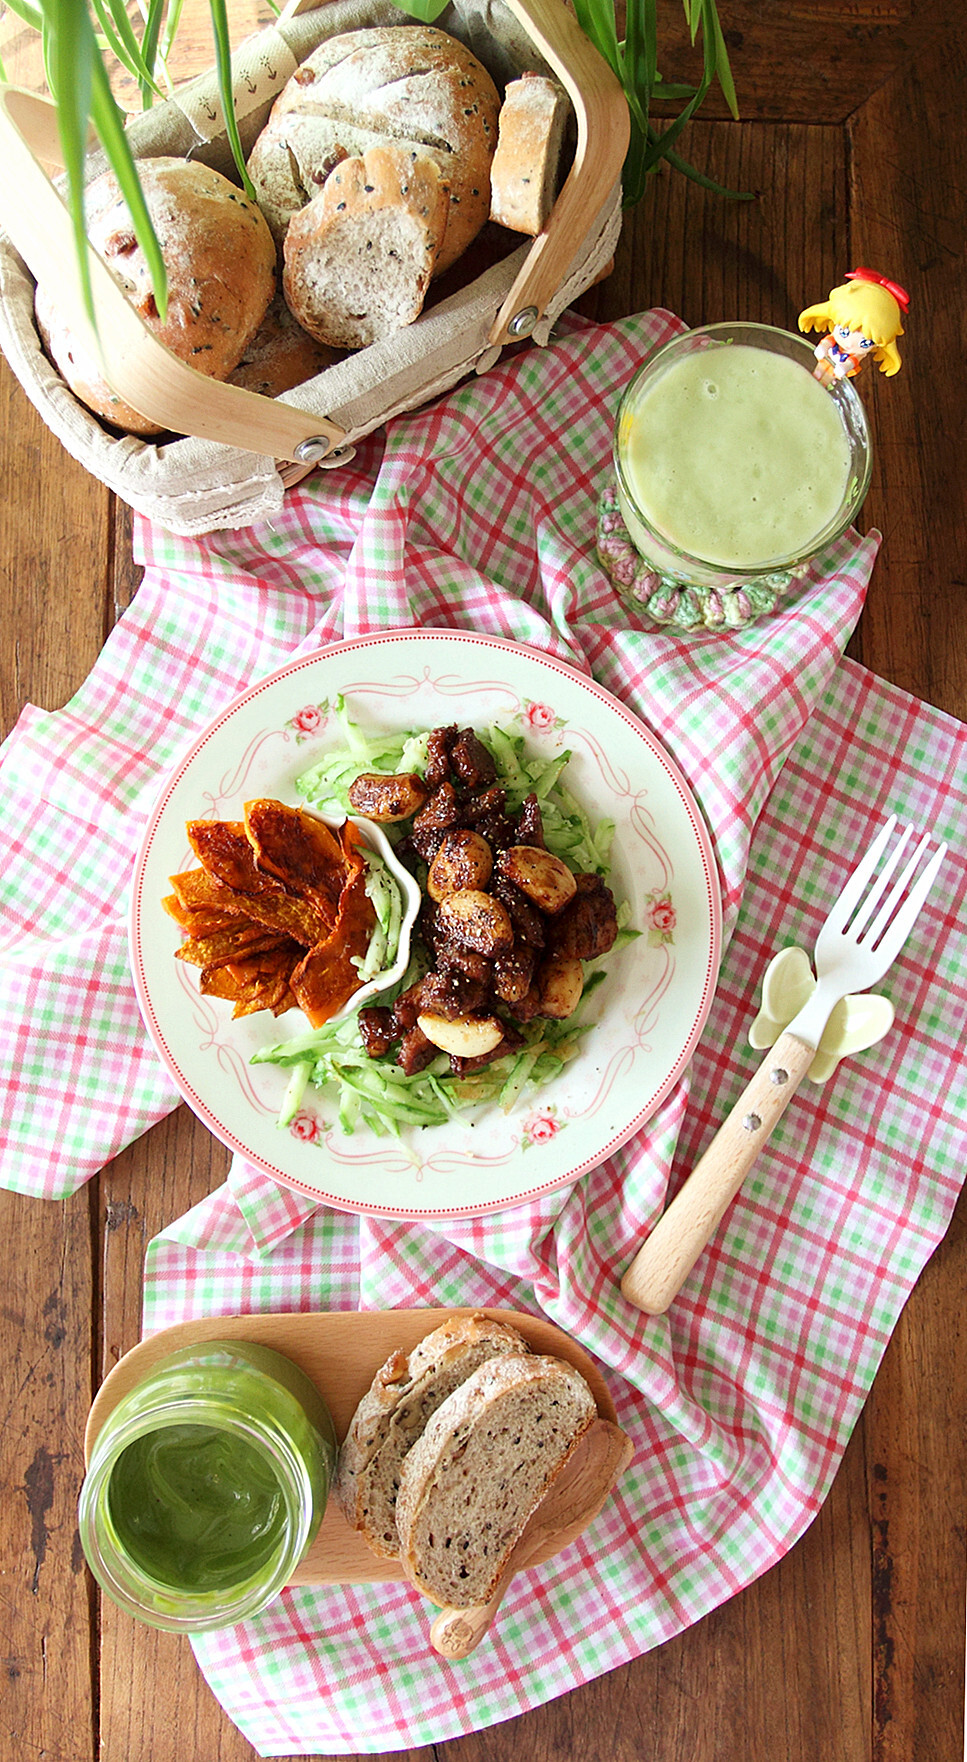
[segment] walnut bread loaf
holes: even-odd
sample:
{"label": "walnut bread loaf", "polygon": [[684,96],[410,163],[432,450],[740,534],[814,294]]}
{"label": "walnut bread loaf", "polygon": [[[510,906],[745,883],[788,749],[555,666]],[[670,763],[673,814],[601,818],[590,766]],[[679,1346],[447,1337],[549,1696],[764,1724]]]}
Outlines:
{"label": "walnut bread loaf", "polygon": [[396,1510],[401,1562],[412,1584],[440,1607],[467,1608],[487,1604],[528,1521],[597,1414],[594,1396],[580,1373],[562,1360],[539,1355],[509,1355],[481,1366],[439,1406],[404,1459]]}
{"label": "walnut bread loaf", "polygon": [[[168,302],[165,320],[160,319],[150,273],[113,171],[103,172],[86,189],[88,236],[150,329],[175,355],[211,378],[225,380],[240,362],[265,317],[275,290],[276,249],[259,209],[221,174],[200,163],[171,156],[140,160],[139,176],[167,270]],[[96,413],[129,432],[147,435],[161,432],[158,425],[126,405],[106,384],[98,361],[81,347],[57,304],[57,290],[37,288],[36,308],[37,325],[51,358],[76,396]]]}
{"label": "walnut bread loaf", "polygon": [[488,218],[490,199],[490,164],[496,144],[499,97],[492,78],[476,57],[458,40],[433,27],[417,24],[371,28],[338,34],[324,41],[295,71],[273,107],[268,124],[254,145],[248,165],[259,203],[280,246],[293,215],[319,194],[334,167],[345,158],[362,156],[371,148],[390,144],[435,160],[448,192],[447,223],[434,270],[439,275],[464,251]]}
{"label": "walnut bread loaf", "polygon": [[448,1320],[424,1338],[408,1356],[400,1351],[393,1353],[380,1370],[357,1408],[339,1456],[335,1490],[349,1525],[361,1534],[373,1552],[386,1559],[399,1557],[395,1509],[403,1462],[432,1415],[463,1382],[489,1360],[508,1355],[518,1357],[530,1352],[525,1339],[512,1327],[478,1312]]}

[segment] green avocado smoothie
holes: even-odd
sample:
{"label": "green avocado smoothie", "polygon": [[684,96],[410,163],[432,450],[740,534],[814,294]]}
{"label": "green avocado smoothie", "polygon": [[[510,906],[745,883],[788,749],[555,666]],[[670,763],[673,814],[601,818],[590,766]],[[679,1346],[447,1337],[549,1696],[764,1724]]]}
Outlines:
{"label": "green avocado smoothie", "polygon": [[233,1623],[262,1609],[283,1588],[321,1523],[335,1462],[336,1444],[331,1418],[315,1385],[290,1360],[267,1348],[246,1342],[202,1342],[158,1362],[108,1416],[94,1443],[80,1501],[80,1531],[85,1553],[98,1582],[119,1604],[148,1623],[176,1631],[204,1631]]}

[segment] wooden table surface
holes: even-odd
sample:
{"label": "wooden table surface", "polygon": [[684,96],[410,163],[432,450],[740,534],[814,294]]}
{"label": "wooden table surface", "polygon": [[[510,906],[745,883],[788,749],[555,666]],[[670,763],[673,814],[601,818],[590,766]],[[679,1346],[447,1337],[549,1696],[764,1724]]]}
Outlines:
{"label": "wooden table surface", "polygon": [[[868,367],[862,382],[876,445],[873,487],[860,524],[879,527],[885,538],[851,654],[874,671],[957,717],[967,718],[967,560],[963,540],[967,374],[963,334],[965,173],[962,82],[967,40],[963,0],[719,0],[744,118],[735,125],[713,106],[687,136],[686,153],[729,187],[756,191],[754,203],[731,203],[663,173],[625,227],[613,274],[581,307],[602,320],[663,304],[692,324],[737,316],[788,326],[858,262],[896,277],[912,294],[902,374],[888,383]],[[403,1754],[407,1762],[544,1762],[573,1755],[599,1762],[953,1762],[963,1742],[967,1210],[963,1204],[903,1313],[827,1501],[813,1526],[783,1562],[735,1599],[659,1650],[521,1719],[457,1741]],[[138,1337],[142,1257],[149,1238],[223,1180],[228,1155],[183,1108],[127,1150],[73,1200],[51,1204],[0,1193],[0,1225],[7,1269],[0,1313],[3,1678],[0,1757],[65,1762],[238,1762],[254,1754],[208,1693],[186,1643],[137,1625],[95,1594],[79,1548],[75,1519],[86,1411],[103,1374]],[[25,703],[59,707],[86,676],[111,625],[136,591],[128,511],[63,453],[0,361],[0,684],[5,731]],[[688,64],[674,7],[662,13],[665,77]],[[0,53],[16,77],[9,14]],[[212,58],[202,34],[198,62]]]}

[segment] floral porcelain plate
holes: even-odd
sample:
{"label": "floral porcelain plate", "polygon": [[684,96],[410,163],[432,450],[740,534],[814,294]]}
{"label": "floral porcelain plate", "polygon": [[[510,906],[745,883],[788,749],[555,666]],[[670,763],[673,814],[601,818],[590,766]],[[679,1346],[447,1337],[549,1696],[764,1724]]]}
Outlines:
{"label": "floral porcelain plate", "polygon": [[[428,629],[382,633],[333,646],[294,661],[247,691],[218,716],[180,763],[151,816],[135,869],[131,925],[132,965],[142,1012],[155,1046],[185,1101],[219,1139],[273,1179],[338,1208],[380,1216],[424,1219],[476,1215],[507,1208],[569,1183],[608,1157],[645,1124],[684,1072],[704,1024],[716,984],[720,954],[720,900],[710,837],[686,782],[657,740],[635,716],[592,680],[555,658],[485,634]],[[184,825],[196,817],[240,819],[243,801],[262,795],[297,804],[296,778],[343,740],[331,705],[342,694],[349,715],[365,728],[420,729],[453,722],[521,731],[535,758],[571,752],[564,781],[593,819],[614,818],[611,887],[641,934],[604,959],[605,978],[589,1001],[594,1024],[559,1079],[506,1115],[496,1109],[392,1138],[362,1128],[344,1137],[324,1091],[311,1090],[289,1128],[276,1124],[288,1074],[277,1066],[249,1062],[258,1048],[307,1031],[300,1011],[232,1018],[230,1003],[199,994],[197,971],[174,959],[181,933],[160,905],[172,874],[193,865]]]}

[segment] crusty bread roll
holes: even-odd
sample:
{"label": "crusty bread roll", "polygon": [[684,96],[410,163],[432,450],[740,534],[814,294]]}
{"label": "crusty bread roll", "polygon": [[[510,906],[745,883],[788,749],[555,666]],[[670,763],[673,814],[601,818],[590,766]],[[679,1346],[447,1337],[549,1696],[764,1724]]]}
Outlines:
{"label": "crusty bread roll", "polygon": [[414,321],[420,312],[447,227],[448,191],[435,161],[395,144],[370,148],[363,156],[344,160],[330,174],[321,193],[291,218],[285,241],[284,295],[299,324],[320,341],[336,348],[360,348]]}
{"label": "crusty bread roll", "polygon": [[403,1461],[434,1412],[480,1365],[500,1355],[528,1353],[527,1343],[515,1329],[480,1313],[451,1319],[428,1334],[408,1356],[397,1350],[381,1368],[358,1407],[340,1451],[335,1488],[348,1523],[361,1534],[374,1553],[385,1558],[397,1558],[399,1551],[395,1507]]}
{"label": "crusty bread roll", "polygon": [[341,357],[340,353],[317,341],[297,323],[280,292],[273,301],[258,330],[228,378],[230,383],[265,396],[274,398],[316,376]]}
{"label": "crusty bread roll", "polygon": [[511,230],[535,237],[543,230],[555,200],[568,103],[564,90],[553,81],[535,73],[527,73],[507,85],[499,119],[497,148],[491,166],[491,219]]}
{"label": "crusty bread roll", "polygon": [[276,238],[281,242],[292,215],[316,195],[335,164],[344,157],[361,155],[374,145],[393,143],[435,159],[449,188],[448,223],[435,270],[440,274],[462,253],[488,217],[490,198],[489,169],[497,139],[498,93],[488,72],[460,41],[433,27],[418,24],[374,28],[339,34],[323,42],[294,73],[273,107],[269,122],[253,148],[248,169]]}
{"label": "crusty bread roll", "polygon": [[[159,318],[150,273],[113,171],[104,172],[89,185],[86,194],[89,240],[117,278],[144,321],[174,354],[213,379],[226,379],[243,356],[264,317],[275,290],[275,246],[260,210],[221,174],[198,162],[161,156],[139,161],[140,180],[168,273],[168,305],[164,324]],[[117,426],[145,436],[161,432],[157,425],[126,406],[104,381],[99,362],[84,351],[72,334],[69,318],[58,310],[56,291],[38,287],[36,305],[38,327],[51,356],[69,386],[88,407]]]}
{"label": "crusty bread roll", "polygon": [[484,1364],[440,1405],[403,1461],[396,1509],[401,1561],[411,1582],[437,1605],[467,1608],[485,1604],[492,1597],[504,1568],[529,1519],[598,1413],[593,1394],[579,1372],[564,1361],[541,1355],[511,1355]]}

